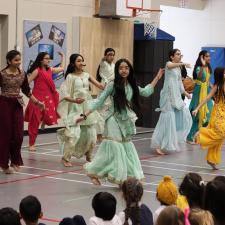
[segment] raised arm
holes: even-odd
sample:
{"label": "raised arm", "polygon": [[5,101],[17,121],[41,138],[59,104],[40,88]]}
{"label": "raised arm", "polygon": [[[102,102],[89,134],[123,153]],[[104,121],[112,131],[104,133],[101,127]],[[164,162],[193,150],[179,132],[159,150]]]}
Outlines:
{"label": "raised arm", "polygon": [[165,71],[165,70],[160,68],[157,74],[150,84],[147,85],[143,88],[139,87],[139,92],[141,96],[146,97],[150,96],[154,91],[154,88],[163,75]]}
{"label": "raised arm", "polygon": [[60,64],[58,67],[53,67],[51,68],[53,73],[59,73],[63,71],[64,70],[64,66],[65,62],[64,63],[65,59],[64,54],[62,52],[58,52],[58,53],[60,56],[61,57]]}
{"label": "raised arm", "polygon": [[205,104],[215,95],[217,88],[217,87],[215,84],[211,91],[203,101],[198,105],[196,109],[192,112],[193,116],[196,116],[200,108]]}
{"label": "raised arm", "polygon": [[97,109],[101,107],[102,107],[102,106],[107,98],[112,94],[114,86],[114,82],[110,82],[106,87],[102,93],[95,99],[93,99],[90,103],[88,107],[89,109],[83,114],[81,114],[80,118],[78,118],[76,122],[78,123],[86,119],[88,115]]}
{"label": "raised arm", "polygon": [[167,64],[167,68],[169,69],[173,69],[173,68],[185,66],[187,68],[191,68],[191,65],[187,63],[183,63],[179,62],[179,63],[168,62]]}

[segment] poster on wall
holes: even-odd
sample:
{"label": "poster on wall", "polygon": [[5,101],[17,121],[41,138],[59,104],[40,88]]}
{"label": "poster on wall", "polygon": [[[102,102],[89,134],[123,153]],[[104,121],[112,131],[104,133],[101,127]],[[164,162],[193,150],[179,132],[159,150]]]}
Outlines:
{"label": "poster on wall", "polygon": [[[48,22],[38,21],[24,20],[24,33],[23,56],[23,68],[26,72],[35,60],[39,52],[48,52],[51,59],[51,67],[55,67],[59,66],[60,62],[60,57],[57,52],[63,52],[66,56],[66,23],[54,23]],[[64,79],[64,72],[57,74],[53,74],[53,80],[58,88]]]}

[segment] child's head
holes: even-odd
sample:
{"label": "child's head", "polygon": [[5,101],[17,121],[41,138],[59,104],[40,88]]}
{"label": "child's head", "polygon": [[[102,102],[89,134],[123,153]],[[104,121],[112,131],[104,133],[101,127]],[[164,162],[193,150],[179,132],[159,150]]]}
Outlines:
{"label": "child's head", "polygon": [[82,55],[75,53],[76,54],[72,54],[69,59],[69,63],[67,67],[67,69],[65,75],[65,79],[69,73],[73,73],[77,71],[82,71],[84,66],[84,59]]}
{"label": "child's head", "polygon": [[182,54],[181,56],[181,51],[178,49],[172,49],[171,51],[170,49],[168,56],[169,56],[169,60],[172,62],[177,63],[181,62]]}
{"label": "child's head", "polygon": [[173,182],[171,177],[169,176],[164,176],[163,180],[160,182],[157,188],[157,198],[163,206],[164,205],[174,205],[176,202],[178,196],[178,192],[176,184]]}
{"label": "child's head", "polygon": [[41,218],[43,215],[40,202],[35,196],[31,196],[31,195],[26,197],[21,200],[19,208],[21,216],[26,223],[37,223],[39,218]]}
{"label": "child's head", "polygon": [[100,218],[104,220],[104,221],[108,221],[112,220],[115,215],[116,211],[116,206],[117,202],[115,197],[111,194],[107,192],[100,192],[96,194],[92,200],[92,208],[93,208],[95,212],[95,216]]}
{"label": "child's head", "polygon": [[205,197],[204,195],[205,203],[205,209],[210,211],[213,215],[216,220],[217,221],[222,224],[225,224],[225,182],[220,177],[219,179],[217,178],[207,183],[205,190]]}
{"label": "child's head", "polygon": [[59,224],[60,225],[86,225],[86,223],[83,217],[79,215],[77,215],[72,218],[67,217],[62,219]]}
{"label": "child's head", "polygon": [[124,225],[128,224],[129,217],[130,218],[132,218],[132,220],[135,224],[139,224],[140,222],[140,213],[139,202],[140,202],[143,195],[143,187],[140,181],[135,178],[128,178],[127,180],[123,182],[122,186],[122,190],[123,196],[126,202],[125,217],[125,221]]}
{"label": "child's head", "polygon": [[194,209],[192,209],[189,214],[188,218],[190,223],[190,225],[214,225],[214,222],[212,214],[208,211],[196,208]]}
{"label": "child's head", "polygon": [[8,67],[19,68],[21,64],[21,54],[20,52],[15,50],[10,50],[12,51],[9,51],[6,55],[7,69]]}
{"label": "child's head", "polygon": [[195,173],[188,173],[184,178],[180,186],[179,190],[180,194],[186,196],[188,203],[190,207],[191,208],[195,207],[200,208],[202,207],[202,202],[204,190],[205,185],[200,175]]}
{"label": "child's head", "polygon": [[215,181],[220,181],[225,183],[225,176],[223,176],[219,175],[221,176],[217,176],[212,180]]}
{"label": "child's head", "polygon": [[197,75],[198,76],[196,71],[197,67],[201,67],[203,66],[202,62],[202,58],[204,60],[211,74],[212,70],[210,64],[210,53],[208,51],[204,50],[203,50],[201,51],[200,51],[194,67],[193,74],[193,78],[196,79],[197,79]]}
{"label": "child's head", "polygon": [[138,205],[139,201],[140,202],[143,195],[143,187],[140,181],[135,178],[128,178],[127,180],[123,182],[122,187],[123,196],[126,202],[127,206],[131,206],[129,205],[135,203]]}
{"label": "child's head", "polygon": [[49,68],[50,60],[51,60],[50,55],[46,52],[40,52],[37,56],[34,62],[31,66],[27,72],[30,73],[32,73],[35,69],[39,68],[44,67],[47,69]]}
{"label": "child's head", "polygon": [[180,209],[175,206],[167,206],[166,208],[162,210],[157,219],[155,225],[184,225],[185,223],[185,219],[184,214]]}
{"label": "child's head", "polygon": [[[134,74],[134,71],[132,66],[130,62],[126,59],[120,59],[116,62],[115,67],[115,71],[114,90],[114,96],[113,96],[116,109],[120,111],[126,107],[131,107],[135,105],[137,107],[135,108],[140,108],[139,99],[139,91]],[[126,83],[127,81],[130,85],[133,91],[133,95],[131,101],[132,102],[128,102],[127,97],[126,99],[125,88]]]}
{"label": "child's head", "polygon": [[0,209],[0,224],[3,225],[21,225],[20,221],[20,217],[18,212],[11,208],[7,207],[8,208],[4,208]]}
{"label": "child's head", "polygon": [[129,60],[123,58],[121,59],[120,59],[116,62],[115,67],[115,79],[119,79],[120,80],[126,78],[129,80],[130,76],[132,77],[134,74],[133,75],[133,71],[134,73],[133,68],[130,62],[129,61]]}
{"label": "child's head", "polygon": [[111,64],[113,62],[115,54],[115,50],[112,48],[106,48],[104,54],[106,61]]}

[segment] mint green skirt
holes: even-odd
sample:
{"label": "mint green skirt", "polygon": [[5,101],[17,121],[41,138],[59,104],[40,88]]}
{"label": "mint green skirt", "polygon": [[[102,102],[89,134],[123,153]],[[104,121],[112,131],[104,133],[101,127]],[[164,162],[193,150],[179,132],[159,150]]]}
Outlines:
{"label": "mint green skirt", "polygon": [[114,116],[111,116],[106,122],[105,126],[104,139],[100,145],[94,158],[92,162],[84,165],[87,175],[93,177],[106,179],[111,182],[118,184],[120,184],[124,181],[129,177],[134,177],[140,180],[144,179],[144,175],[142,170],[141,165],[136,149],[134,145],[131,141],[131,136],[123,136],[120,127],[122,121],[118,121]]}

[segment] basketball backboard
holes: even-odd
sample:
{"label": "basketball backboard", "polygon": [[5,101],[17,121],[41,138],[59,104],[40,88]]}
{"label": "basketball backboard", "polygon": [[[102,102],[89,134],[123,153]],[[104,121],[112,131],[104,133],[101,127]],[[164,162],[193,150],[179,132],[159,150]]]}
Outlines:
{"label": "basketball backboard", "polygon": [[133,17],[133,10],[137,9],[138,10],[146,10],[151,9],[151,0],[104,0],[100,1],[100,11],[99,15],[101,16],[110,17],[115,17],[119,18],[124,17]]}
{"label": "basketball backboard", "polygon": [[135,9],[144,10],[148,9],[147,10],[151,9],[151,0],[126,0],[126,8],[131,9]]}

